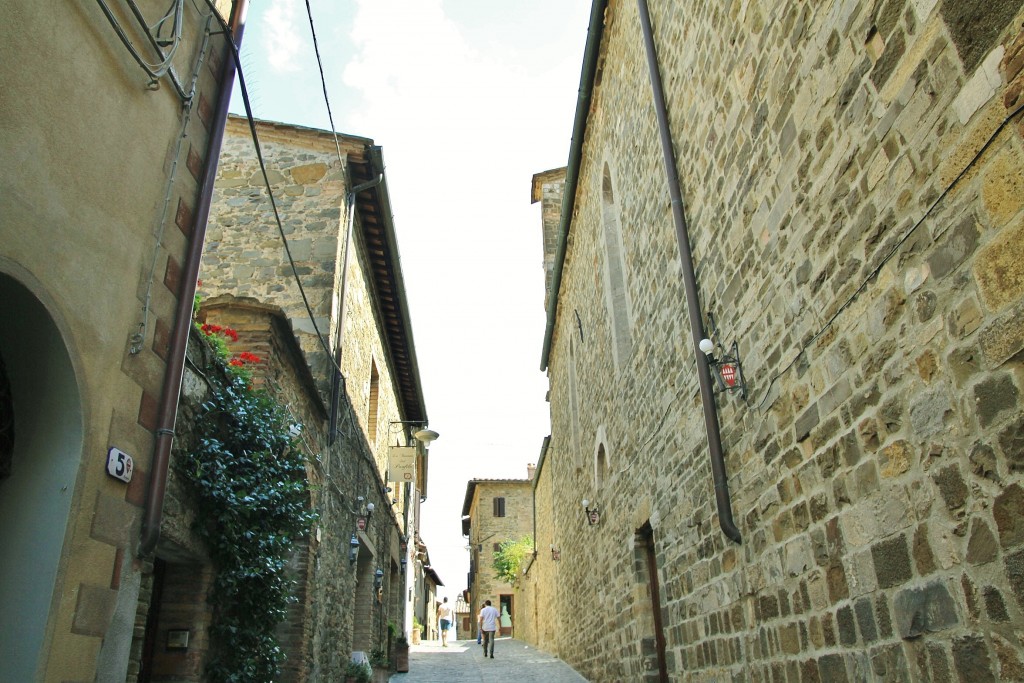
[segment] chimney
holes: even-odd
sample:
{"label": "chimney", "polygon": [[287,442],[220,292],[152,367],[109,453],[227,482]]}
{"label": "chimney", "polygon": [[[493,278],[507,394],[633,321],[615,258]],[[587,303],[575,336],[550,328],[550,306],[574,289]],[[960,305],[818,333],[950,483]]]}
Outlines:
{"label": "chimney", "polygon": [[536,469],[536,465],[533,463],[527,463],[528,479],[533,480],[535,475]]}

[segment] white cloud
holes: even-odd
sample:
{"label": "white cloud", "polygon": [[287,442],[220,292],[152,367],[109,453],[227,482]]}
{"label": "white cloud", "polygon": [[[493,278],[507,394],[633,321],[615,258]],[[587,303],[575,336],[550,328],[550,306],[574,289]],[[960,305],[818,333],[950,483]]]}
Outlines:
{"label": "white cloud", "polygon": [[273,0],[266,10],[264,15],[265,29],[263,48],[267,51],[267,60],[273,70],[279,73],[297,72],[300,68],[296,58],[303,44],[303,38],[298,29],[299,5],[301,0]]}

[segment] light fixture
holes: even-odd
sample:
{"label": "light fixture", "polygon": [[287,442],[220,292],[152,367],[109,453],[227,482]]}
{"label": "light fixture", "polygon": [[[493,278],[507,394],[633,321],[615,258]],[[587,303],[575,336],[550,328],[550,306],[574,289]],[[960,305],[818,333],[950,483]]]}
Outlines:
{"label": "light fixture", "polygon": [[551,544],[550,548],[552,560],[555,561],[560,561],[560,549],[553,544]]}
{"label": "light fixture", "polygon": [[439,434],[435,431],[424,428],[417,431],[413,434],[414,438],[427,446],[431,443],[439,438]]}
{"label": "light fixture", "polygon": [[407,564],[408,561],[406,557],[402,557],[400,560],[401,568],[401,572],[404,574],[406,570]]}
{"label": "light fixture", "polygon": [[405,431],[405,425],[408,425],[419,428],[411,434],[413,438],[427,446],[439,437],[439,434],[435,431],[428,429],[426,420],[407,420],[405,421],[390,421],[389,426],[398,424],[403,426],[403,431]]}
{"label": "light fixture", "polygon": [[374,586],[375,590],[380,591],[382,587],[384,573],[380,568],[376,568],[374,575]]}
{"label": "light fixture", "polygon": [[[717,337],[717,332],[713,315],[708,313],[709,326],[712,338],[706,338],[701,340],[698,345],[699,350],[705,354],[709,367],[709,371],[714,379],[720,391],[731,391],[738,390],[745,401],[747,397],[745,380],[739,355],[738,343],[734,340],[728,353]],[[719,357],[714,354],[717,348]]]}
{"label": "light fixture", "polygon": [[350,564],[354,564],[358,556],[359,549],[360,543],[356,535],[352,534],[350,541],[350,545],[349,558]]}
{"label": "light fixture", "polygon": [[600,521],[600,512],[598,506],[595,504],[593,508],[590,507],[591,501],[584,499],[581,502],[585,510],[585,514],[588,522],[591,525],[597,525]]}

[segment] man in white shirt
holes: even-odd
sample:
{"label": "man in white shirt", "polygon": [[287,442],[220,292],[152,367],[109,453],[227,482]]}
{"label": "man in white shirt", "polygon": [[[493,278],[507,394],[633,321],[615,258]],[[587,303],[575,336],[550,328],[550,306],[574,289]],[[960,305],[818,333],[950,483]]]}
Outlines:
{"label": "man in white shirt", "polygon": [[488,655],[488,644],[490,648],[489,658],[494,658],[494,643],[497,630],[497,622],[500,615],[499,611],[492,605],[490,600],[487,600],[479,615],[479,625],[483,635],[483,646],[485,659]]}
{"label": "man in white shirt", "polygon": [[437,614],[439,620],[440,636],[443,647],[448,647],[447,643],[448,631],[452,623],[452,609],[448,604],[448,599],[446,596],[438,607]]}

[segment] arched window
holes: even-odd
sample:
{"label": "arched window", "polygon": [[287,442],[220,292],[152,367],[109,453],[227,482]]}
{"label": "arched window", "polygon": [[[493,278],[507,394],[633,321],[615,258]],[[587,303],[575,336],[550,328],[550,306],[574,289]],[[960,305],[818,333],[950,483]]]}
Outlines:
{"label": "arched window", "polygon": [[631,306],[627,286],[625,256],[618,208],[615,202],[610,171],[605,162],[602,183],[602,218],[603,232],[605,300],[611,325],[613,361],[617,370],[621,369],[629,360],[632,346],[630,310]]}
{"label": "arched window", "polygon": [[607,478],[608,472],[608,460],[606,450],[603,443],[599,445],[595,461],[595,481],[598,488],[602,487]]}
{"label": "arched window", "polygon": [[573,448],[579,453],[579,440],[580,430],[579,407],[575,354],[574,339],[570,334],[569,349],[569,397],[571,417],[572,439]]}

